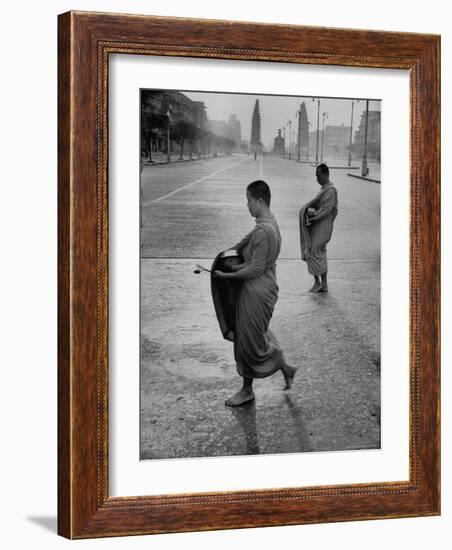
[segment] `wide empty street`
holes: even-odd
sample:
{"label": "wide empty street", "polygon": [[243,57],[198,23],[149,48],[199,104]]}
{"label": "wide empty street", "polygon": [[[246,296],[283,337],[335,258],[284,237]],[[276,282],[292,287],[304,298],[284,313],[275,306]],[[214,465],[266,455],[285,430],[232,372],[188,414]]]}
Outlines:
{"label": "wide empty street", "polygon": [[[331,169],[330,177],[339,193],[339,210],[332,239],[328,246],[330,293],[311,294],[312,279],[300,257],[298,214],[300,207],[319,192],[314,165],[272,157],[233,156],[144,167],[142,175],[141,282],[141,459],[361,449],[380,447],[380,185],[348,176],[347,169]],[[238,242],[255,225],[246,208],[246,186],[255,179],[264,179],[273,191],[271,208],[280,226],[283,242],[277,269],[280,291],[271,326],[283,347],[288,362],[299,367],[292,390],[284,393],[281,373],[255,382],[256,402],[234,409],[226,407],[223,401],[240,388],[241,379],[236,372],[232,344],[222,339],[211,298],[209,273],[193,274],[195,264],[200,263],[209,269],[215,255]]]}

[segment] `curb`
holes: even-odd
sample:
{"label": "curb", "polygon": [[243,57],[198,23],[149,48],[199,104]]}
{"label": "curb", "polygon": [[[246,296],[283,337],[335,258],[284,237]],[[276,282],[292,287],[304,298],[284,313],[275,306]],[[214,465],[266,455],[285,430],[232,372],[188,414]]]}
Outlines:
{"label": "curb", "polygon": [[224,157],[208,157],[204,158],[200,158],[186,159],[179,160],[181,159],[173,160],[169,161],[143,162],[143,166],[150,166],[165,165],[181,163],[192,162],[193,162],[216,159],[221,158],[226,158]]}
{"label": "curb", "polygon": [[371,182],[381,184],[381,180],[374,179],[364,176],[348,173],[347,175],[355,178],[360,179]]}
{"label": "curb", "polygon": [[[360,168],[360,166],[356,166],[338,165],[328,165],[328,168],[331,169],[340,169],[355,170],[359,170]],[[313,167],[316,167],[316,164],[311,163],[312,168]]]}

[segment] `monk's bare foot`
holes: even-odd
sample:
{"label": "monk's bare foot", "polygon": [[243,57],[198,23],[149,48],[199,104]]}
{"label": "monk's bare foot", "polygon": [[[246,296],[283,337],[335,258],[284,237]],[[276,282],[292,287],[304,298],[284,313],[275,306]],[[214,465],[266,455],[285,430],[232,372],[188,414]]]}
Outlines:
{"label": "monk's bare foot", "polygon": [[286,366],[283,370],[284,380],[285,378],[285,384],[284,391],[285,391],[289,390],[292,386],[295,374],[296,374],[297,369],[298,368],[287,365]]}
{"label": "monk's bare foot", "polygon": [[319,292],[322,285],[319,283],[315,283],[311,289],[308,291],[311,293],[315,293]]}
{"label": "monk's bare foot", "polygon": [[255,399],[254,391],[248,391],[242,389],[234,395],[226,400],[225,403],[227,406],[234,407],[240,406]]}

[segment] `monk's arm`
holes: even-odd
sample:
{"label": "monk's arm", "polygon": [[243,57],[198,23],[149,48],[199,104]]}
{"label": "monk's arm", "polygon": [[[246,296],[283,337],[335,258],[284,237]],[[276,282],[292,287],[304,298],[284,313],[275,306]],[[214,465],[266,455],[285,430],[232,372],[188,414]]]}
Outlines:
{"label": "monk's arm", "polygon": [[254,231],[254,229],[249,233],[237,243],[229,248],[228,250],[235,250],[240,251],[250,240]]}
{"label": "monk's arm", "polygon": [[[240,241],[233,246],[228,249],[229,250],[233,250],[240,251],[250,240],[254,231],[254,229],[249,233]],[[230,267],[234,271],[238,271],[248,266],[249,264],[250,263],[243,262],[243,263],[232,266]]]}
{"label": "monk's arm", "polygon": [[236,272],[231,274],[235,278],[243,280],[246,279],[251,279],[257,277],[263,273],[266,267],[268,254],[268,242],[264,230],[260,229],[255,232],[253,236],[253,252],[251,262]]}
{"label": "monk's arm", "polygon": [[316,212],[314,216],[310,218],[312,222],[313,221],[318,221],[322,219],[331,214],[334,207],[336,203],[336,195],[335,190],[331,189],[326,191],[322,201],[322,205]]}
{"label": "monk's arm", "polygon": [[249,263],[243,262],[243,263],[231,266],[232,271],[239,271],[250,265]]}

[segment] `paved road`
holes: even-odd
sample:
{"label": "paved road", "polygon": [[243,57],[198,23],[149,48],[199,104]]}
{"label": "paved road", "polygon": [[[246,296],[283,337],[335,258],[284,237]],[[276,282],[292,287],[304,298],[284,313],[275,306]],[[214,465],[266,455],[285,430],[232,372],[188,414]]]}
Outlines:
{"label": "paved road", "polygon": [[[145,167],[143,173],[143,203],[142,257],[188,257],[211,258],[218,252],[237,242],[253,225],[246,206],[245,192],[247,184],[256,179],[266,179],[272,190],[272,209],[281,228],[283,239],[281,258],[299,258],[298,213],[299,207],[315,195],[319,188],[314,176],[315,169],[311,165],[292,162],[279,158],[268,157],[254,161],[251,156],[205,160],[198,162]],[[340,212],[336,222],[335,237],[329,245],[330,258],[348,260],[378,260],[380,247],[380,203],[379,198],[380,186],[347,176],[347,170],[332,171],[331,178],[339,190]]]}
{"label": "paved road", "polygon": [[[379,186],[347,177],[344,169],[332,172],[331,177],[339,191],[339,213],[329,250],[330,266],[330,294],[313,295],[306,292],[311,282],[304,263],[299,260],[298,227],[298,208],[318,191],[312,166],[269,157],[255,161],[249,157],[232,157],[166,166],[146,167],[143,172],[142,189],[143,221],[142,238],[142,297],[141,458],[161,458],[377,448],[380,442],[380,341]],[[193,274],[193,265],[201,259],[207,266],[217,252],[236,242],[254,224],[245,206],[245,189],[250,180],[264,178],[272,188],[272,209],[281,227],[283,246],[278,266],[280,293],[271,326],[284,347],[288,361],[300,367],[291,392],[282,392],[282,378],[277,375],[256,382],[256,403],[237,409],[226,408],[223,401],[239,387],[240,381],[235,369],[231,344],[221,339],[211,301],[209,276]]]}

